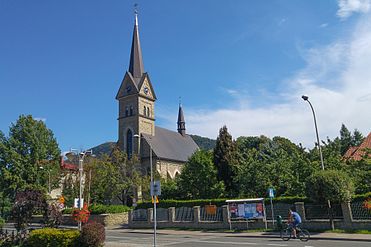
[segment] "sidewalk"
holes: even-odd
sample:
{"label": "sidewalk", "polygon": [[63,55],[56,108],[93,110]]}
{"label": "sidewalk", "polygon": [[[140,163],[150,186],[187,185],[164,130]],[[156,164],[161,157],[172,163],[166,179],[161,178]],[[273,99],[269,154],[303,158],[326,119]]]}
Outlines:
{"label": "sidewalk", "polygon": [[[230,236],[239,237],[262,238],[279,238],[281,235],[277,232],[221,232],[205,231],[207,232],[201,231],[193,231],[162,229],[157,229],[157,234],[159,235],[163,234],[170,235],[182,235],[215,236],[225,237]],[[349,240],[354,241],[364,241],[371,242],[371,234],[362,234],[340,233],[321,233],[311,232],[311,239],[316,240],[341,240],[345,241]],[[117,231],[129,233],[133,233],[152,234],[154,229],[127,229],[119,228],[117,229],[106,229],[106,231]]]}

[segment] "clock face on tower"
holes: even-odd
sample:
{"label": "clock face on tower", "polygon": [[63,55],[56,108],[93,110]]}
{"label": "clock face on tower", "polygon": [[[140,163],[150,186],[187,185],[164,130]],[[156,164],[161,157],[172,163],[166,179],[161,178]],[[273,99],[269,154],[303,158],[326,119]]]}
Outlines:
{"label": "clock face on tower", "polygon": [[144,87],[144,92],[147,96],[149,92],[149,91],[148,87]]}

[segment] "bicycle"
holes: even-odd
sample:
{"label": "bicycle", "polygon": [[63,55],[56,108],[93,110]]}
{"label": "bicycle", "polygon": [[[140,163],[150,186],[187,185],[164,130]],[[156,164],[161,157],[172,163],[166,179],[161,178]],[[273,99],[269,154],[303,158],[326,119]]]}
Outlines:
{"label": "bicycle", "polygon": [[[299,239],[304,242],[308,241],[310,239],[310,235],[309,231],[305,229],[300,227],[301,226],[296,226],[296,234]],[[290,240],[292,237],[293,227],[292,225],[288,225],[286,229],[281,230],[281,234],[280,235],[283,240],[286,241]]]}

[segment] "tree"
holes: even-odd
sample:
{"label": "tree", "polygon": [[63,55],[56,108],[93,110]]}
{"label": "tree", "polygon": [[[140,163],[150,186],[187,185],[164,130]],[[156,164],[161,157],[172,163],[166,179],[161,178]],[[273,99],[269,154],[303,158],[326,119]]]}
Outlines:
{"label": "tree", "polygon": [[332,202],[345,202],[350,200],[354,192],[354,185],[352,180],[346,172],[337,170],[321,170],[316,172],[308,179],[307,186],[307,196],[313,200],[317,202],[321,202],[323,203],[329,200]]}
{"label": "tree", "polygon": [[1,132],[0,137],[0,173],[2,177],[2,184],[5,194],[14,198],[17,191],[26,188],[35,187],[33,188],[42,187],[46,191],[48,182],[48,176],[46,172],[41,172],[40,167],[42,166],[52,174],[59,174],[59,159],[60,151],[56,140],[51,130],[47,128],[44,122],[33,119],[31,115],[21,115],[15,124],[11,124],[8,139]]}
{"label": "tree", "polygon": [[118,199],[125,205],[131,204],[131,202],[128,202],[128,199],[132,200],[133,197],[136,197],[137,189],[142,186],[143,181],[143,177],[146,181],[148,176],[140,176],[145,173],[140,170],[140,163],[138,158],[135,154],[128,160],[127,154],[120,149],[116,146],[113,150],[111,156],[111,161],[114,166],[118,168],[119,174],[120,192],[118,195]]}
{"label": "tree", "polygon": [[371,158],[370,153],[371,155],[371,149],[367,149],[369,150],[365,150],[365,153],[361,160],[355,160],[351,159],[347,161],[348,174],[352,177],[355,185],[355,191],[357,194],[361,194],[366,193],[371,191]]}
{"label": "tree", "polygon": [[340,149],[341,155],[344,155],[347,150],[352,146],[352,138],[351,133],[343,123],[340,130],[340,142],[341,146]]}
{"label": "tree", "polygon": [[364,137],[361,132],[357,129],[355,129],[352,136],[352,146],[358,146],[363,142],[364,138]]}
{"label": "tree", "polygon": [[219,135],[216,141],[216,145],[214,149],[213,156],[213,161],[217,169],[217,176],[219,181],[223,181],[224,185],[225,185],[226,191],[231,196],[236,187],[234,183],[232,178],[234,177],[237,164],[236,156],[237,154],[236,146],[233,140],[232,141],[232,136],[228,132],[227,126],[223,126],[219,131]]}
{"label": "tree", "polygon": [[311,166],[306,153],[302,148],[296,145],[287,139],[282,137],[274,137],[272,140],[264,136],[259,137],[240,137],[237,139],[238,159],[239,165],[234,180],[238,187],[238,196],[259,197],[265,196],[266,192],[269,187],[273,187],[276,191],[277,196],[283,195],[287,196],[300,195],[304,195],[305,191],[305,184],[306,178],[312,174],[313,169]]}
{"label": "tree", "polygon": [[[87,163],[85,173],[88,175],[90,168],[92,172],[91,185],[91,199],[93,203],[107,204],[111,204],[112,202],[117,196],[121,192],[122,186],[120,179],[119,169],[111,162],[109,157],[105,156],[102,160],[94,159]],[[85,185],[85,194],[87,193],[88,187],[86,182]]]}
{"label": "tree", "polygon": [[182,194],[184,199],[198,199],[217,198],[222,196],[224,192],[224,187],[223,182],[217,180],[217,172],[213,164],[212,159],[212,155],[210,151],[201,150],[194,153],[187,162],[184,166],[182,172],[179,176],[179,180],[176,182],[179,188],[179,192]]}
{"label": "tree", "polygon": [[45,196],[42,191],[38,190],[27,189],[23,191],[17,191],[14,204],[12,210],[12,215],[15,220],[15,228],[19,231],[23,229],[27,226],[31,219],[33,214],[36,212],[40,213],[47,214],[48,206]]}

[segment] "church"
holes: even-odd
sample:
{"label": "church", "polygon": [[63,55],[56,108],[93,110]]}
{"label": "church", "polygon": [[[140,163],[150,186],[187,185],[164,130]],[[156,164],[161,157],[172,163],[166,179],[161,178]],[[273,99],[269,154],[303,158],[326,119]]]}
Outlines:
{"label": "church", "polygon": [[143,170],[149,173],[150,169],[150,158],[152,158],[153,169],[159,173],[163,178],[173,179],[180,173],[183,165],[194,152],[198,150],[198,146],[190,136],[186,134],[186,129],[183,111],[181,103],[179,107],[177,125],[177,131],[174,131],[159,127],[155,125],[155,102],[157,98],[155,91],[154,85],[150,79],[149,74],[145,72],[140,43],[138,25],[138,17],[136,12],[135,18],[130,58],[129,67],[124,76],[116,96],[119,105],[118,124],[118,146],[130,157],[135,154],[139,157]]}

